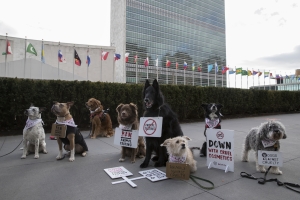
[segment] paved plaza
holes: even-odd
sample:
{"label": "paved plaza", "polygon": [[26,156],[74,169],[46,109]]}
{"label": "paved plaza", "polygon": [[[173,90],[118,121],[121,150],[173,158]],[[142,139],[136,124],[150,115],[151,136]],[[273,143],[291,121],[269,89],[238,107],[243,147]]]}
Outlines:
{"label": "paved plaza", "polygon": [[[149,167],[144,169],[139,168],[144,159],[137,159],[136,163],[131,164],[128,157],[124,163],[119,162],[121,147],[114,144],[113,138],[85,139],[89,149],[87,157],[76,156],[75,162],[69,162],[67,157],[59,162],[55,159],[58,153],[57,141],[49,139],[50,132],[46,134],[46,139],[48,154],[40,154],[40,158],[35,160],[33,154],[28,155],[26,159],[20,159],[22,154],[21,145],[13,153],[0,158],[0,200],[18,200],[65,199],[88,200],[92,199],[111,200],[148,200],[152,199],[163,200],[197,200],[201,199],[216,200],[247,200],[268,199],[272,200],[291,199],[300,199],[300,194],[287,189],[283,186],[279,187],[275,182],[269,182],[263,185],[258,184],[255,180],[240,177],[242,171],[252,174],[256,177],[263,177],[262,173],[256,173],[254,153],[249,154],[249,163],[241,162],[242,145],[245,137],[249,130],[267,120],[280,120],[286,127],[287,139],[281,141],[281,150],[284,162],[281,168],[283,175],[268,174],[267,178],[276,178],[284,182],[300,183],[300,152],[299,148],[300,138],[300,114],[284,114],[246,118],[230,119],[223,119],[222,128],[234,131],[234,173],[212,168],[208,169],[206,165],[206,158],[199,157],[199,150],[194,151],[198,169],[193,175],[212,181],[216,187],[211,190],[203,190],[190,180],[169,179],[156,182],[152,182],[147,179],[141,179],[133,182],[138,186],[134,189],[127,183],[123,183],[112,185],[112,182],[122,179],[112,179],[105,173],[104,169],[114,167],[123,166],[133,174],[130,178],[142,176],[137,172],[154,168],[154,163],[150,161]],[[191,138],[189,146],[200,147],[205,139],[203,134],[204,128],[204,121],[192,123],[181,123],[184,134]],[[22,135],[0,137],[0,156],[12,151],[22,140]],[[81,131],[86,138],[90,131]],[[156,169],[166,172],[166,167],[160,167]],[[200,182],[203,186],[205,183]]]}

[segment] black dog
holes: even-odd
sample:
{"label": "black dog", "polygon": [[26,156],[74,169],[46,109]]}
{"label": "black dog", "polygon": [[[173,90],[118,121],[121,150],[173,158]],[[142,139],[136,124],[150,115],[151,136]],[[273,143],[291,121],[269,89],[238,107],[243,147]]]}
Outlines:
{"label": "black dog", "polygon": [[[220,129],[221,129],[221,119],[222,113],[221,115],[220,111],[223,106],[223,105],[216,103],[211,103],[209,104],[205,103],[200,106],[204,109],[205,119],[205,127],[204,134],[206,138],[206,132],[207,128]],[[201,150],[200,151],[200,157],[206,157],[206,153],[207,145],[206,141],[205,141],[202,146]]]}
{"label": "black dog", "polygon": [[168,160],[168,156],[167,152],[166,147],[160,145],[167,139],[183,135],[178,119],[176,115],[167,103],[165,103],[163,94],[160,90],[159,85],[155,78],[151,86],[148,80],[146,80],[145,85],[143,91],[143,100],[144,102],[143,106],[145,111],[144,112],[143,117],[163,117],[162,132],[161,137],[145,137],[146,141],[146,156],[144,162],[139,166],[142,168],[146,168],[148,165],[151,158],[151,155],[153,151],[156,153],[156,156],[151,160],[156,161],[155,167],[165,166]]}

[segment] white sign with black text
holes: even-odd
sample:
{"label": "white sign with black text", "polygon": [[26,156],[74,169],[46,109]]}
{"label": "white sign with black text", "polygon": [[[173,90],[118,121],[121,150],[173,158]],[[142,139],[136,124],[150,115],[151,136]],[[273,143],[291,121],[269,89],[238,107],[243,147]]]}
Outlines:
{"label": "white sign with black text", "polygon": [[164,180],[169,178],[166,177],[166,173],[163,172],[157,169],[150,169],[152,170],[139,171],[139,173],[151,181],[154,182]]}
{"label": "white sign with black text", "polygon": [[132,173],[127,170],[127,169],[122,166],[118,166],[120,167],[108,168],[103,170],[113,179],[123,177],[134,175]]}
{"label": "white sign with black text", "polygon": [[163,118],[161,117],[141,117],[140,120],[139,132],[139,136],[150,137],[161,137],[162,125]]}
{"label": "white sign with black text", "polygon": [[131,148],[137,148],[138,138],[138,130],[124,130],[119,128],[115,128],[114,144],[117,145],[118,145]]}
{"label": "white sign with black text", "polygon": [[209,128],[206,130],[207,142],[207,164],[208,168],[215,168],[225,170],[225,172],[231,171],[234,172],[234,131],[232,130],[220,129],[213,129]]}
{"label": "white sign with black text", "polygon": [[275,151],[265,151],[259,150],[258,153],[258,163],[259,165],[270,166],[275,166],[282,167],[283,161],[282,155],[281,152]]}

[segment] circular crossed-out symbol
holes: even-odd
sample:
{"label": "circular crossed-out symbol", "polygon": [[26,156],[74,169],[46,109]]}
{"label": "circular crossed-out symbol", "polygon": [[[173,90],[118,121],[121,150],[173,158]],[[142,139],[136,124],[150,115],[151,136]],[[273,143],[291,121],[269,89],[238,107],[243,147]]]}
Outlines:
{"label": "circular crossed-out symbol", "polygon": [[144,133],[147,135],[151,135],[154,134],[157,128],[157,124],[155,120],[153,119],[149,119],[147,120],[146,120],[143,126]]}
{"label": "circular crossed-out symbol", "polygon": [[217,138],[219,139],[223,139],[224,137],[224,133],[220,131],[218,131],[216,135]]}

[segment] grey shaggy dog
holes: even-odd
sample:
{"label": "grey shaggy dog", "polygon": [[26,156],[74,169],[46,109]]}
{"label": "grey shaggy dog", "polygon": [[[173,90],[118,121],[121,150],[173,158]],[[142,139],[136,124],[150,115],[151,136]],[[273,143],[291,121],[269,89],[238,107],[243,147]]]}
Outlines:
{"label": "grey shaggy dog", "polygon": [[[259,127],[252,128],[246,137],[244,145],[244,148],[242,157],[242,161],[247,162],[248,162],[248,155],[250,150],[254,150],[255,151],[256,161],[256,170],[263,173],[267,171],[266,170],[264,166],[258,164],[258,150],[269,151],[279,151],[280,149],[280,144],[279,140],[281,139],[285,139],[287,138],[285,128],[283,124],[281,122],[277,121],[270,121],[262,123]],[[282,174],[282,170],[281,172],[278,167],[273,166],[270,170],[271,173],[278,174],[278,175]]]}

